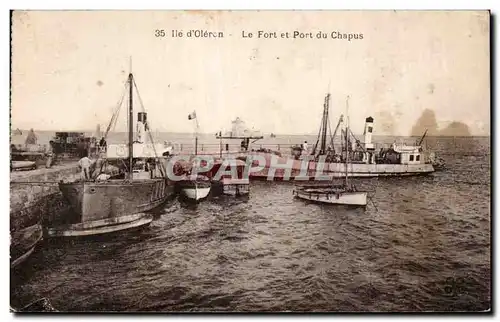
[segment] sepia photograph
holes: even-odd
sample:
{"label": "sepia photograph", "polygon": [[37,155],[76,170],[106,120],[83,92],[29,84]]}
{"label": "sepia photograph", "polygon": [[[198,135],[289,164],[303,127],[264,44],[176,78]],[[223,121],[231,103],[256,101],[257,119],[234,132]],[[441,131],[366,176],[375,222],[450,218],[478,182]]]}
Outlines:
{"label": "sepia photograph", "polygon": [[491,12],[482,10],[10,10],[10,311],[16,315],[28,312],[244,312],[329,312],[333,313],[452,312],[492,313],[491,129]]}

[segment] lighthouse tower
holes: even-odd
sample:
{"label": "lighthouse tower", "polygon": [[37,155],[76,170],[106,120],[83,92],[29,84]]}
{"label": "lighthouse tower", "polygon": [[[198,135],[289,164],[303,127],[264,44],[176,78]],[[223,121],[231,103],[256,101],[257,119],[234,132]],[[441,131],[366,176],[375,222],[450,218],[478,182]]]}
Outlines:
{"label": "lighthouse tower", "polygon": [[367,117],[365,121],[364,136],[364,141],[365,149],[369,151],[374,149],[374,144],[372,143],[372,139],[373,125],[374,119],[370,116],[368,117]]}

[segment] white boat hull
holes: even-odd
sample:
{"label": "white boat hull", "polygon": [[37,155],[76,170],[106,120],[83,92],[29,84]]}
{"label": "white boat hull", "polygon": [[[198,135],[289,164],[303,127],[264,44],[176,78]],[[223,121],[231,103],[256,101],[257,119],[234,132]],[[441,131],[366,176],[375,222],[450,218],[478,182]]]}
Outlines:
{"label": "white boat hull", "polygon": [[324,193],[310,192],[306,190],[296,190],[295,193],[296,197],[307,200],[317,202],[328,204],[348,205],[359,206],[367,206],[367,192],[358,192],[354,191],[352,192]]}
{"label": "white boat hull", "polygon": [[196,200],[200,200],[206,198],[210,192],[211,187],[187,187],[182,189],[182,192],[185,197],[189,199]]}
{"label": "white boat hull", "polygon": [[[274,180],[278,181],[285,180],[292,180],[305,181],[309,180],[320,181],[328,181],[332,178],[340,178],[345,177],[345,163],[325,163],[320,167],[318,162],[312,161],[297,160],[287,157],[278,157],[275,163],[271,163],[271,155],[263,153],[253,153],[264,157],[266,163],[263,169],[250,173],[250,179],[261,180]],[[377,164],[349,163],[349,177],[363,177],[367,178],[372,177],[405,176],[427,175],[435,171],[432,164],[428,163],[412,164]],[[271,171],[272,164],[280,164],[281,166]],[[256,161],[255,167],[261,166]],[[282,167],[286,164],[286,169]]]}

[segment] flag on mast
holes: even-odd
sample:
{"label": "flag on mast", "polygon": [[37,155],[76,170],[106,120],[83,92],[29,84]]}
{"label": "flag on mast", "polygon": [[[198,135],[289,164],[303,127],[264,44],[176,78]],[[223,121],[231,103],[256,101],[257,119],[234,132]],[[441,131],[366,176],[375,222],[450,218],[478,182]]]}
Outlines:
{"label": "flag on mast", "polygon": [[196,113],[194,110],[192,113],[188,115],[188,120],[192,120],[196,118]]}

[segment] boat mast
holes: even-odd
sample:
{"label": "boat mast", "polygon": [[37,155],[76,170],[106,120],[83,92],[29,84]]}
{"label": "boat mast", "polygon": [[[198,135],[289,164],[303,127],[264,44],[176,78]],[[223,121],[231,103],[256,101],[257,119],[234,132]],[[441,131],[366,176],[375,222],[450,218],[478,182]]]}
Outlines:
{"label": "boat mast", "polygon": [[428,131],[428,130],[427,128],[420,140],[417,145],[420,146],[422,143]]}
{"label": "boat mast", "polygon": [[326,150],[326,143],[328,124],[329,103],[330,94],[328,93],[325,98],[323,115],[322,130],[321,138],[320,155],[325,154]]}
{"label": "boat mast", "polygon": [[349,153],[349,144],[348,139],[349,127],[349,123],[348,108],[349,108],[348,104],[349,96],[347,96],[346,103],[346,120],[345,139],[346,150],[345,167],[345,185],[348,186],[348,171]]}
{"label": "boat mast", "polygon": [[198,135],[199,125],[197,117],[195,119],[196,123],[195,138],[195,156],[197,155],[198,149]]}
{"label": "boat mast", "polygon": [[131,179],[133,178],[133,170],[132,172],[133,166],[133,77],[132,73],[130,73],[128,78],[129,86],[129,112],[128,123],[129,127],[128,132],[128,149],[129,153],[128,168],[129,166],[128,178]]}

